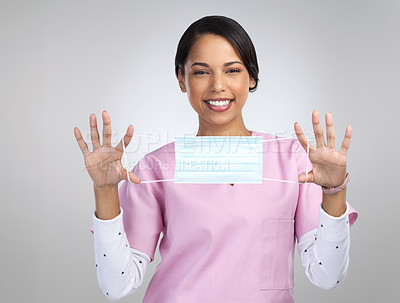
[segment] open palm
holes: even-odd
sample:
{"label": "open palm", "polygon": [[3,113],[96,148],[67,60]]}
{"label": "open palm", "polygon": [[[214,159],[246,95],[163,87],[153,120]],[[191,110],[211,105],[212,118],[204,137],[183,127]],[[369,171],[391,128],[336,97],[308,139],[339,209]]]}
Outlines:
{"label": "open palm", "polygon": [[[84,156],[84,160],[86,168],[95,185],[100,188],[115,186],[122,180],[128,180],[127,172],[129,175],[129,179],[135,183],[140,183],[140,178],[123,168],[121,161],[123,153],[122,139],[116,147],[111,147],[111,121],[107,112],[103,111],[102,115],[103,121],[103,146],[100,145],[99,136],[97,125],[96,117],[93,113],[90,117],[91,138],[93,145],[93,152],[90,152],[78,128],[74,128],[74,133],[79,146]],[[130,125],[123,139],[126,147],[131,140],[133,135],[133,126]]]}
{"label": "open palm", "polygon": [[[347,170],[347,156],[346,156],[350,143],[352,132],[351,125],[347,126],[345,134],[340,150],[336,152],[335,143],[335,135],[333,127],[333,119],[331,113],[327,113],[325,118],[326,122],[327,141],[327,145],[325,144],[324,135],[320,124],[318,111],[314,111],[312,115],[312,122],[317,146],[314,148],[311,144],[309,147],[309,158],[313,168],[310,172],[307,173],[307,182],[312,182],[321,186],[328,187],[336,187],[343,183]],[[307,139],[303,133],[299,124],[296,121],[294,128],[299,141],[305,150],[307,150]],[[299,182],[306,182],[306,175],[304,174],[299,176]]]}

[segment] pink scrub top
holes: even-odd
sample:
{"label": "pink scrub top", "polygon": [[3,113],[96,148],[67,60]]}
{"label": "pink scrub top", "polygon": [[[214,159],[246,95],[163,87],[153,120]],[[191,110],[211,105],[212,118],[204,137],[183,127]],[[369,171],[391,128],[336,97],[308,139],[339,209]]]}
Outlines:
{"label": "pink scrub top", "polygon": [[[264,302],[282,303],[294,302],[294,259],[295,237],[299,239],[307,232],[317,228],[322,194],[321,188],[313,183],[305,184],[296,184],[262,180],[262,184],[188,184],[169,182],[135,184],[124,182],[119,191],[120,204],[124,212],[123,220],[125,230],[130,246],[147,254],[153,260],[160,233],[164,233],[159,248],[161,262],[157,267],[144,297],[144,303],[245,302]],[[307,156],[297,140],[263,142],[263,177],[286,180],[298,181],[298,175],[305,172]],[[175,166],[174,143],[170,143],[146,155],[132,171],[143,180],[173,179]],[[349,212],[350,226],[357,219],[357,213],[350,207]],[[266,139],[278,138],[276,136],[253,131],[251,136],[262,136]]]}

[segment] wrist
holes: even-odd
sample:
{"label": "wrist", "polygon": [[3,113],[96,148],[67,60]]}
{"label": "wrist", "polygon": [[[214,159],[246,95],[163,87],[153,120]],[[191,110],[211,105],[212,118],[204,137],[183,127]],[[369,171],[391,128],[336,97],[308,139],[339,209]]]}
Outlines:
{"label": "wrist", "polygon": [[323,193],[322,204],[321,206],[324,211],[328,214],[334,217],[339,217],[345,212],[347,207],[346,202],[346,186],[343,190],[335,194],[329,194]]}
{"label": "wrist", "polygon": [[93,186],[94,190],[100,193],[111,193],[117,191],[118,191],[118,185],[116,184],[117,185],[104,186],[100,187],[93,183]]}
{"label": "wrist", "polygon": [[333,195],[338,193],[342,191],[347,185],[350,180],[349,173],[347,172],[343,183],[341,185],[334,187],[329,188],[327,187],[321,186],[322,190],[325,194],[328,194]]}
{"label": "wrist", "polygon": [[107,220],[111,219],[115,217],[120,213],[120,209],[118,193],[118,186],[106,187],[105,188],[101,187],[100,188],[93,184],[94,189],[95,203],[95,213],[96,217],[103,220]]}

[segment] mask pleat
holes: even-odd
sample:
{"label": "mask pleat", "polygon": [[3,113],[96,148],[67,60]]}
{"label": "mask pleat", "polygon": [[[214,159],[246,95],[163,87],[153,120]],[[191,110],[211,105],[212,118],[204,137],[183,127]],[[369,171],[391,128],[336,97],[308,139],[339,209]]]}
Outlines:
{"label": "mask pleat", "polygon": [[262,183],[262,163],[263,159],[262,155],[263,149],[262,136],[242,137],[231,136],[227,137],[218,137],[214,136],[208,137],[205,136],[201,137],[175,137],[175,183]]}

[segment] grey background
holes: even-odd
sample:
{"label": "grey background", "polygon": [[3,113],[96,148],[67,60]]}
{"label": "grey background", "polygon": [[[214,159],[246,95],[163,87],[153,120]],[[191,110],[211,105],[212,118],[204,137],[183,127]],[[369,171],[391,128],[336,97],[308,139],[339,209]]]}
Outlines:
{"label": "grey background", "polygon": [[[312,137],[311,114],[313,109],[332,112],[338,141],[342,140],[347,123],[353,125],[353,137],[348,156],[348,168],[352,178],[348,188],[348,201],[358,210],[360,217],[352,228],[351,259],[347,280],[334,291],[323,291],[309,283],[296,253],[295,286],[296,302],[393,302],[398,296],[399,274],[398,207],[398,136],[397,125],[400,79],[400,1],[164,1],[31,1],[9,0],[0,3],[0,73],[1,211],[0,290],[1,302],[109,302],[98,287],[95,272],[92,235],[89,231],[94,202],[91,180],[84,169],[83,158],[73,135],[73,127],[78,126],[86,137],[89,133],[88,116],[94,112],[101,124],[101,112],[104,108],[110,113],[116,144],[131,123],[137,133],[172,137],[196,132],[197,117],[175,79],[173,62],[177,44],[185,29],[194,21],[206,15],[219,14],[234,18],[247,30],[255,45],[259,60],[261,81],[257,92],[250,94],[244,110],[245,123],[249,129],[293,136],[293,123],[298,120],[308,135]],[[166,143],[163,139],[141,139],[130,143],[128,157],[131,166],[146,153]],[[159,259],[158,252],[156,261],[150,264],[144,285],[125,302],[140,302]]]}

